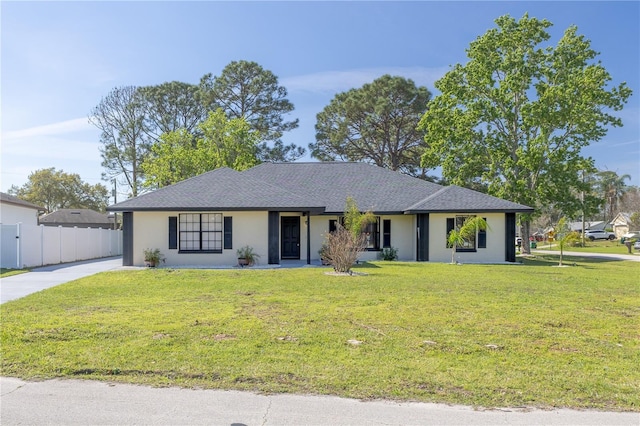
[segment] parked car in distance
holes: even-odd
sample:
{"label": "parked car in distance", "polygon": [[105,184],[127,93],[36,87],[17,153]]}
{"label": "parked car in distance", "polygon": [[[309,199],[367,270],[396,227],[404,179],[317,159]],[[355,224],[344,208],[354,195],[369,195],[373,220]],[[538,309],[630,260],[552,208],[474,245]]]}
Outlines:
{"label": "parked car in distance", "polygon": [[586,230],[585,233],[585,237],[592,241],[598,239],[605,239],[612,240],[616,239],[616,235],[612,232],[610,232],[603,230]]}
{"label": "parked car in distance", "polygon": [[639,240],[635,242],[634,245],[634,249],[636,250],[640,250],[640,240]]}

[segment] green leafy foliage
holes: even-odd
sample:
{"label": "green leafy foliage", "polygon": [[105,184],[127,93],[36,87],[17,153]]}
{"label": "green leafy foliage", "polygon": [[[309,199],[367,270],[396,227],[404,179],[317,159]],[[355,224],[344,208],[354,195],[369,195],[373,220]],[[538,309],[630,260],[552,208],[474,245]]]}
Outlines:
{"label": "green leafy foliage", "polygon": [[554,228],[554,237],[560,251],[559,262],[559,266],[563,266],[563,262],[564,250],[568,247],[572,246],[581,241],[581,235],[575,231],[571,231],[568,221],[564,216],[558,222]]}
{"label": "green leafy foliage", "polygon": [[376,221],[375,216],[369,211],[364,213],[360,212],[356,202],[352,197],[347,197],[345,208],[343,224],[337,223],[336,230],[327,234],[321,252],[322,259],[333,266],[336,272],[345,273],[350,273],[359,256],[367,247],[367,237],[364,233],[365,228],[368,224]]}
{"label": "green leafy foliage", "polygon": [[625,174],[620,176],[616,172],[607,170],[601,170],[596,173],[596,178],[595,182],[596,190],[600,195],[602,203],[604,206],[603,219],[608,221],[612,220],[618,212],[618,208],[619,202],[627,190],[627,186],[625,180],[631,179],[631,175]]}
{"label": "green leafy foliage", "polygon": [[13,185],[8,192],[21,199],[43,207],[49,212],[67,208],[86,208],[101,212],[105,211],[108,201],[109,191],[103,184],[91,185],[82,181],[78,174],[66,173],[62,170],[58,170],[51,168],[37,170],[29,174],[27,183],[20,187]]}
{"label": "green leafy foliage", "polygon": [[[260,134],[260,140],[258,156],[263,161],[292,161],[304,155],[305,149],[292,144],[285,146],[280,139],[284,132],[294,129],[298,127],[298,119],[285,122],[285,116],[294,110],[294,106],[287,98],[287,92],[286,88],[278,84],[278,78],[270,71],[263,68],[255,62],[241,60],[229,63],[219,76],[206,75],[202,77],[200,84],[200,92],[201,100],[209,110],[221,108],[229,118],[245,119],[252,129]],[[269,147],[268,143],[273,143],[273,148]]]}
{"label": "green leafy foliage", "polygon": [[222,110],[218,110],[210,113],[208,119],[198,125],[197,131],[201,136],[197,137],[183,129],[161,135],[159,141],[152,146],[150,155],[145,159],[141,166],[147,178],[144,185],[148,187],[161,187],[176,183],[188,178],[222,167],[228,167],[237,170],[245,170],[258,164],[257,151],[258,134],[251,130],[247,122],[241,118],[228,119]]}
{"label": "green leafy foliage", "polygon": [[[555,46],[549,44],[551,23],[524,15],[519,21],[505,14],[496,20],[497,28],[491,29],[471,43],[467,51],[469,61],[463,65],[457,64],[434,85],[442,93],[431,101],[420,123],[428,146],[422,158],[423,167],[442,167],[443,177],[453,184],[467,186],[480,183],[486,185],[489,194],[534,207],[552,204],[571,217],[581,210],[580,194],[589,190],[589,185],[581,179],[582,173],[595,171],[593,159],[584,157],[580,152],[584,147],[603,138],[609,126],[622,126],[622,120],[613,114],[621,110],[632,93],[625,83],[611,87],[611,76],[597,59],[598,55],[584,36],[578,34],[576,26],[568,28]],[[522,235],[529,235],[529,217],[524,217]]]}
{"label": "green leafy foliage", "polygon": [[381,260],[390,261],[394,261],[398,259],[398,249],[393,247],[386,247],[382,249],[383,250],[379,253],[378,258]]}
{"label": "green leafy foliage", "polygon": [[420,157],[425,146],[422,132],[415,129],[424,112],[431,95],[426,87],[417,87],[413,80],[385,75],[362,87],[338,94],[322,112],[317,115],[316,134],[316,143],[309,144],[312,156],[323,161],[343,160],[371,162],[379,166],[404,172],[411,175],[423,175],[420,165]]}
{"label": "green leafy foliage", "polygon": [[451,263],[455,263],[455,254],[457,249],[465,243],[465,241],[472,237],[475,237],[478,231],[488,229],[488,225],[484,219],[484,218],[477,216],[468,216],[459,228],[455,228],[450,231],[447,237],[447,242],[452,251]]}
{"label": "green leafy foliage", "polygon": [[145,108],[145,120],[147,134],[155,141],[159,140],[160,135],[182,129],[190,133],[197,134],[198,126],[208,117],[207,110],[200,100],[199,86],[177,81],[172,81],[153,86],[139,87],[139,92]]}

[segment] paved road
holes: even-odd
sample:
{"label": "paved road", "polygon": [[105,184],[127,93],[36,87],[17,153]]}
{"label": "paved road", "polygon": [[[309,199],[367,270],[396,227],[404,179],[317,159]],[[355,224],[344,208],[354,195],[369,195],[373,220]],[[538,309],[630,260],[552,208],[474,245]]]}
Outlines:
{"label": "paved road", "polygon": [[12,378],[0,378],[1,408],[0,420],[3,425],[45,424],[50,425],[146,425],[283,425],[531,425],[639,425],[640,413],[612,413],[591,411],[557,410],[550,411],[506,409],[480,411],[469,407],[419,403],[399,403],[384,401],[365,402],[335,397],[288,395],[260,395],[247,392],[166,388],[154,388],[132,385],[73,380],[54,380],[39,382],[27,382]]}
{"label": "paved road", "polygon": [[119,268],[123,265],[121,257],[110,257],[108,258],[48,266],[34,269],[30,272],[7,277],[0,280],[0,303],[4,303],[57,285],[105,271]]}

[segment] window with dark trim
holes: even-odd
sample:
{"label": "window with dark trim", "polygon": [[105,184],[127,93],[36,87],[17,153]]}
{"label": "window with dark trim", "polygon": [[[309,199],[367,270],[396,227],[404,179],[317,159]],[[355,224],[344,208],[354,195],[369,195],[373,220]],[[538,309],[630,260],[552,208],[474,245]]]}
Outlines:
{"label": "window with dark trim", "polygon": [[380,250],[380,238],[379,233],[380,233],[379,229],[380,225],[380,217],[376,217],[375,221],[367,224],[364,228],[363,231],[367,238],[366,249],[370,251]]}
{"label": "window with dark trim", "polygon": [[[479,229],[478,231],[477,240],[478,244],[477,245],[478,248],[486,248],[487,246],[487,236],[486,229]],[[485,218],[482,219],[486,222],[488,220]]]}
{"label": "window with dark trim", "polygon": [[329,222],[329,232],[335,232],[337,228],[337,220],[333,219],[330,219]]}
{"label": "window with dark trim", "polygon": [[[482,237],[479,232],[467,238],[462,245],[458,245],[456,248],[456,252],[476,252],[476,242],[478,242],[478,248],[486,248],[486,231]],[[446,218],[446,248],[452,248],[452,246],[448,240],[450,232],[455,229],[459,230],[467,219],[475,216],[465,215],[461,215],[454,218]],[[484,245],[484,247],[480,245],[481,241]]]}
{"label": "window with dark trim", "polygon": [[384,220],[383,221],[383,248],[390,248],[391,246],[391,220],[387,219],[386,219]]}
{"label": "window with dark trim", "polygon": [[188,213],[179,215],[179,250],[182,252],[200,252],[221,253],[223,240],[223,222],[221,213]]}

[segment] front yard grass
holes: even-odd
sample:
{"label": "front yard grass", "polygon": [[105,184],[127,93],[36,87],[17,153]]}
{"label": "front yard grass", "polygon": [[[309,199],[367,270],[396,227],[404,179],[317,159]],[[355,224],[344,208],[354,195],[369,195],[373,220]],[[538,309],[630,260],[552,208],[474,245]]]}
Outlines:
{"label": "front yard grass", "polygon": [[273,270],[188,270],[154,269],[102,273],[1,305],[1,374],[29,379],[83,378],[155,385],[334,395],[365,399],[377,398],[463,404],[486,407],[524,406],[545,408],[562,407],[640,411],[640,292],[637,263],[567,257],[566,262],[576,267],[555,268],[557,257],[544,256],[526,260],[524,265],[461,265],[385,262],[365,264],[355,269],[368,275],[347,277],[324,275],[327,269],[309,268]]}
{"label": "front yard grass", "polygon": [[14,275],[25,273],[30,271],[27,269],[20,269],[4,268],[0,268],[0,278],[5,278]]}

